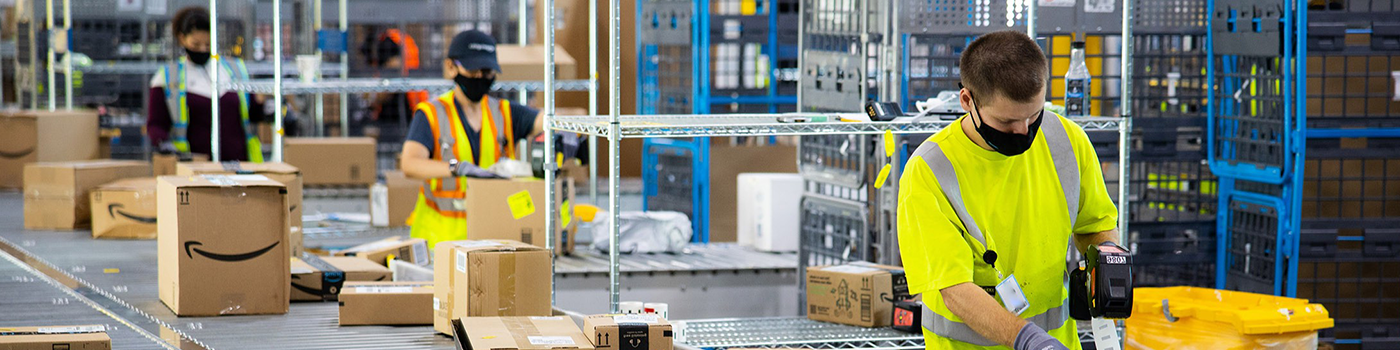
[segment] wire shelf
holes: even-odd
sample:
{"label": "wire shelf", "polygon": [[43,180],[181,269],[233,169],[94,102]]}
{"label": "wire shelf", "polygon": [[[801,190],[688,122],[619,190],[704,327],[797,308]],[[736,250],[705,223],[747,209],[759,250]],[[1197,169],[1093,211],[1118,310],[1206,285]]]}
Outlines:
{"label": "wire shelf", "polygon": [[[440,93],[450,90],[453,86],[453,82],[442,79],[410,78],[378,79],[374,78],[353,78],[344,80],[327,80],[311,83],[296,81],[283,81],[282,94],[309,94],[322,93],[326,94],[345,93],[384,93],[426,90],[432,93]],[[251,80],[230,82],[226,85],[232,90],[264,94],[274,93],[274,81],[270,79]],[[493,91],[544,91],[544,83],[540,81],[497,81],[493,87]],[[586,80],[560,80],[555,82],[556,91],[587,91],[590,83]]]}
{"label": "wire shelf", "polygon": [[[914,133],[935,133],[953,122],[942,120],[883,122],[838,122],[786,123],[778,122],[779,117],[824,117],[831,121],[842,118],[860,118],[864,115],[852,113],[793,113],[789,114],[678,115],[624,115],[619,117],[619,134],[623,138],[682,137],[743,136],[834,135],[839,134],[880,134],[888,131],[899,134]],[[552,119],[550,127],[555,130],[604,137],[609,137],[608,116],[560,116]],[[1118,118],[1095,117],[1074,119],[1085,131],[1104,130],[1118,130],[1121,124]]]}
{"label": "wire shelf", "polygon": [[[165,62],[132,62],[110,61],[98,61],[91,65],[74,67],[84,73],[99,74],[126,74],[139,75],[154,74],[165,66]],[[274,73],[274,65],[270,63],[250,63],[246,65],[249,74],[256,75],[268,75]],[[340,75],[340,68],[336,65],[324,65],[321,69],[322,75]],[[294,64],[283,64],[283,76],[294,76],[300,74]]]}
{"label": "wire shelf", "polygon": [[923,349],[924,343],[922,335],[903,333],[887,328],[863,328],[810,320],[804,317],[776,317],[770,318],[735,319],[712,319],[675,322],[676,333],[675,342],[702,348],[773,347],[829,349],[874,348],[889,349]]}

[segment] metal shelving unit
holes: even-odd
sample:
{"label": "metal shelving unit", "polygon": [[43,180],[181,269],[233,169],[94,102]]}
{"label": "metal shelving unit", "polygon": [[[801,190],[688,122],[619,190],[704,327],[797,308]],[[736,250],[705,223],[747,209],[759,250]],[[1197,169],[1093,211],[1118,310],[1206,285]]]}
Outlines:
{"label": "metal shelving unit", "polygon": [[[317,94],[340,93],[380,93],[405,92],[425,90],[435,94],[439,94],[451,90],[454,86],[452,81],[441,79],[415,78],[391,78],[387,79],[365,78],[349,78],[351,79],[315,82],[283,82],[280,94]],[[255,79],[257,80],[235,81],[223,85],[235,91],[263,94],[274,94],[278,93],[275,79]],[[498,81],[492,86],[492,91],[503,92],[526,91],[542,91],[545,85],[540,81]],[[556,88],[560,91],[587,91],[589,87],[588,80],[570,80],[556,82]]]}
{"label": "metal shelving unit", "polygon": [[770,318],[736,319],[716,319],[675,321],[675,343],[698,348],[722,349],[733,348],[777,348],[850,349],[924,349],[923,335],[904,333],[887,328],[865,328],[815,321],[802,317],[775,317]]}

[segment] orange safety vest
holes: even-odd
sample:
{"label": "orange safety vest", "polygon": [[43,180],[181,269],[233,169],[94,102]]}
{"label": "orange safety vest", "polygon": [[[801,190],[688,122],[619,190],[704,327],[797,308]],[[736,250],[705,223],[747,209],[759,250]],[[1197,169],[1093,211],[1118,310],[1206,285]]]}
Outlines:
{"label": "orange safety vest", "polygon": [[[451,92],[418,104],[415,110],[424,113],[434,136],[433,146],[436,150],[431,159],[447,162],[455,160],[462,164],[473,164],[487,169],[502,157],[516,159],[510,104],[508,100],[487,97],[480,101],[481,109],[484,113],[480,134],[480,159],[475,159],[466,133],[471,131],[465,127],[453,101],[454,97]],[[418,202],[410,221],[412,237],[426,239],[431,247],[441,241],[466,239],[465,219],[467,214],[464,210],[466,179],[462,177],[429,179],[421,189]]]}

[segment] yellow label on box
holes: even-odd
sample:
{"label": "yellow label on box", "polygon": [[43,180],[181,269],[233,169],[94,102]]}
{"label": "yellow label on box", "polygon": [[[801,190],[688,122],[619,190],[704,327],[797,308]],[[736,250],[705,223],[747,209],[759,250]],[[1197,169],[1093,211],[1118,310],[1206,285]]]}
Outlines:
{"label": "yellow label on box", "polygon": [[507,203],[513,216],[517,220],[535,213],[535,207],[529,192],[527,191],[521,191],[511,195],[507,199]]}
{"label": "yellow label on box", "polygon": [[571,222],[572,217],[571,212],[571,206],[570,201],[565,200],[560,209],[560,213],[561,227],[567,227]]}

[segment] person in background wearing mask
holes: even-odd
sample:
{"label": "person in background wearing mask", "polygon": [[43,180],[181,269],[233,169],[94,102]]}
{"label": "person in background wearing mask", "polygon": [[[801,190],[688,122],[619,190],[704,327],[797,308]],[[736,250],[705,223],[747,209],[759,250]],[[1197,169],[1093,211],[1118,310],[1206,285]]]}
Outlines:
{"label": "person in background wearing mask", "polygon": [[216,91],[220,105],[220,160],[262,162],[263,156],[254,124],[265,120],[261,97],[213,87],[210,72],[218,72],[220,82],[248,79],[248,72],[242,60],[226,56],[219,60],[219,67],[209,67],[211,21],[208,11],[202,7],[188,7],[178,11],[172,19],[170,27],[177,46],[181,53],[177,59],[156,72],[150,82],[147,133],[153,145],[163,152],[211,154],[211,107]]}
{"label": "person in background wearing mask", "polygon": [[989,349],[1004,346],[1019,350],[1080,349],[1076,328],[1066,305],[1066,258],[1070,244],[1083,253],[1088,247],[1117,242],[1117,211],[1107,192],[1097,155],[1084,130],[1068,119],[1044,110],[1049,65],[1040,47],[1023,33],[1009,30],[986,34],[970,43],[961,55],[961,106],[970,112],[922,143],[910,159],[901,178],[897,215],[899,245],[911,294],[920,294],[925,305],[922,320],[928,349]]}
{"label": "person in background wearing mask", "polygon": [[501,69],[497,61],[495,40],[484,32],[472,30],[460,33],[453,38],[443,63],[444,78],[452,80],[456,86],[451,92],[432,98],[416,106],[401,156],[400,166],[408,177],[426,181],[409,221],[413,237],[426,239],[430,247],[442,241],[467,239],[465,214],[462,203],[465,199],[465,177],[496,177],[485,170],[502,158],[516,159],[516,141],[527,139],[543,132],[543,118],[537,118],[538,110],[486,95]]}

